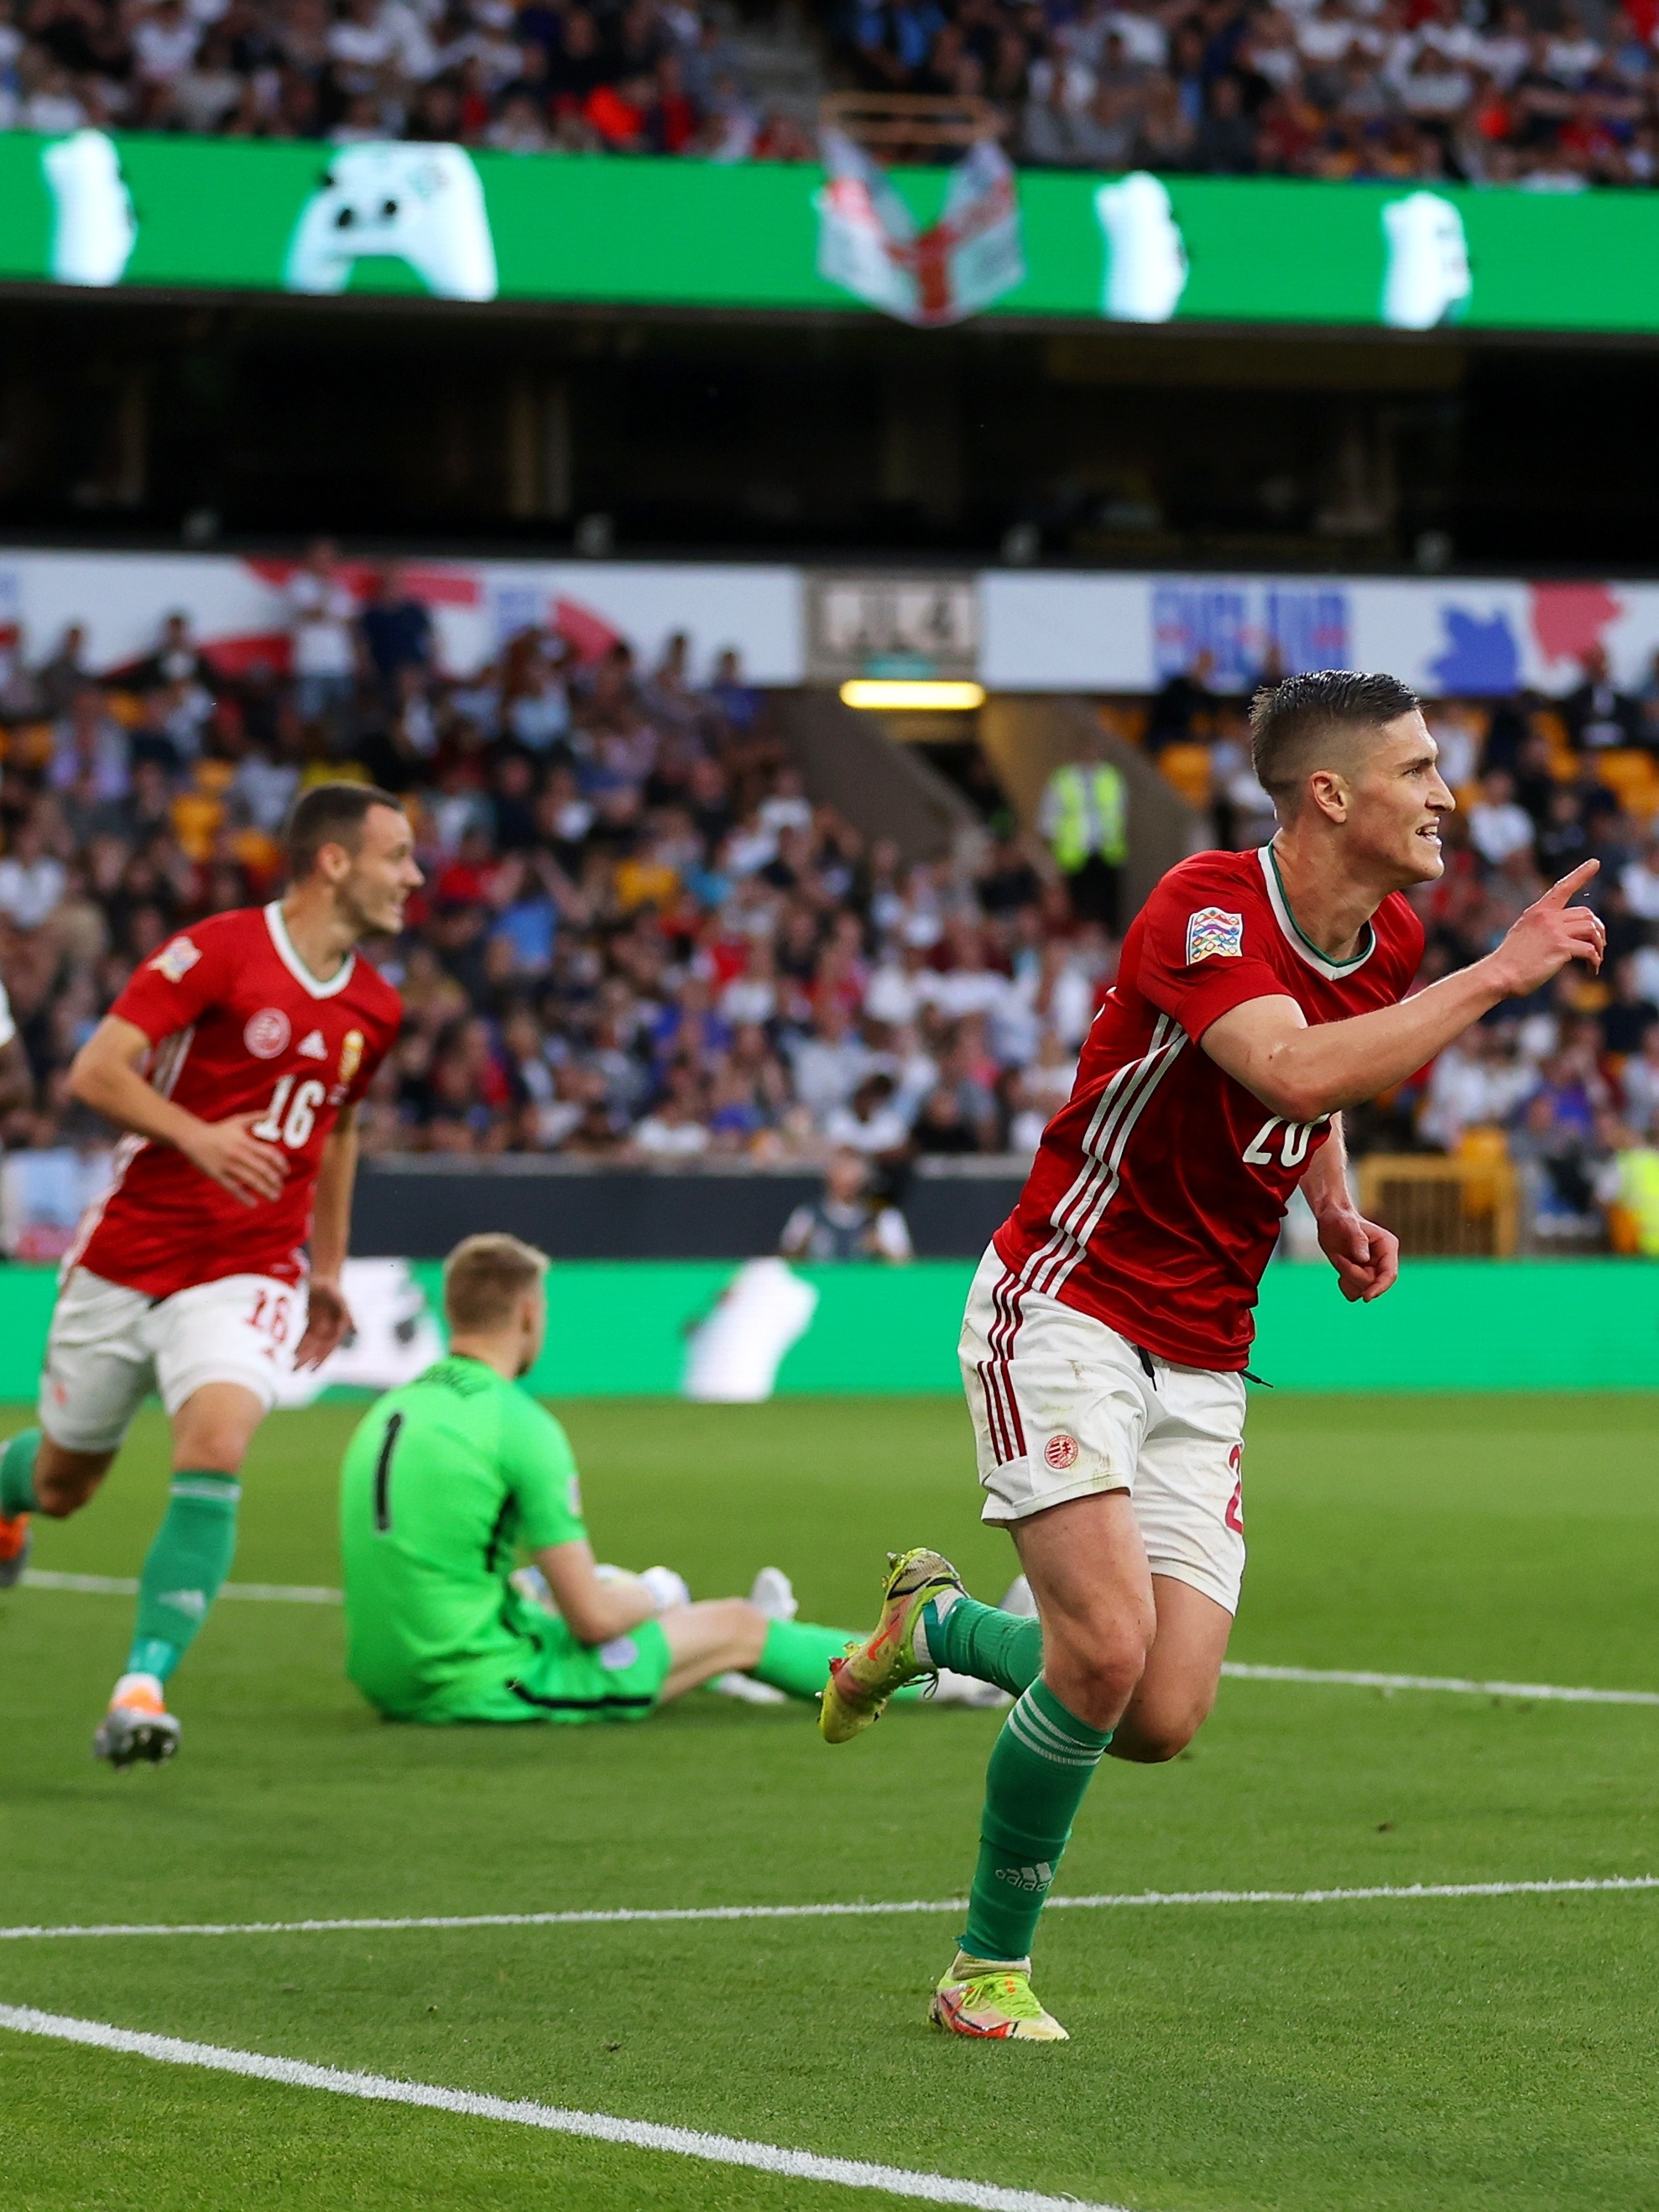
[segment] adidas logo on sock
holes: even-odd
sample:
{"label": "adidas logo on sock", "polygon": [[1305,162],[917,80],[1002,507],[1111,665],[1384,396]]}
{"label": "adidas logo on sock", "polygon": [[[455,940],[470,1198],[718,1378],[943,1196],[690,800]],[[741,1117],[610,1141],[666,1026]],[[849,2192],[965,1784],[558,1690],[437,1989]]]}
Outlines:
{"label": "adidas logo on sock", "polygon": [[198,1589],[182,1589],[160,1594],[157,1602],[185,1613],[199,1622],[205,1619],[208,1609],[208,1600],[204,1592]]}
{"label": "adidas logo on sock", "polygon": [[1048,1889],[1054,1879],[1054,1869],[1047,1863],[1041,1863],[1036,1866],[998,1868],[995,1877],[1027,1893]]}

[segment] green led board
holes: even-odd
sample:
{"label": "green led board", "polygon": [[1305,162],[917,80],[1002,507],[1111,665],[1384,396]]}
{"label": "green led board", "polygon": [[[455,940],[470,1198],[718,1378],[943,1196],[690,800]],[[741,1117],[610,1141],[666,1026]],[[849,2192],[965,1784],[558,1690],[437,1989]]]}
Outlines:
{"label": "green led board", "polygon": [[1164,321],[1601,331],[1659,331],[1659,194],[1632,191],[1561,195],[1510,191],[1024,172],[1013,178],[988,259],[952,223],[945,171],[896,172],[888,191],[839,201],[818,167],[550,155],[519,156],[404,143],[342,149],[85,132],[55,140],[18,132],[0,136],[0,282],[329,294],[394,291],[473,302],[495,299],[769,312],[888,312],[921,260],[932,270],[931,307],[908,319],[943,323],[977,313],[1097,323]]}

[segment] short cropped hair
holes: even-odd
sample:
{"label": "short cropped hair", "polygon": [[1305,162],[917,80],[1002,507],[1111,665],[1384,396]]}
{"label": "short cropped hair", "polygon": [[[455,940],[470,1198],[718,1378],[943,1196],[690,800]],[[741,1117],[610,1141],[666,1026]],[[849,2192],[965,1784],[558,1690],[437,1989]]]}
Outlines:
{"label": "short cropped hair", "polygon": [[550,1262],[545,1254],[507,1232],[486,1232],[465,1238],[448,1255],[442,1272],[445,1316],[452,1331],[488,1330],[506,1325],[520,1299],[543,1279]]}
{"label": "short cropped hair", "polygon": [[1336,765],[1348,739],[1378,728],[1419,708],[1417,695],[1401,681],[1387,674],[1328,670],[1295,675],[1256,693],[1250,711],[1252,757],[1256,778],[1285,819],[1295,813],[1307,777],[1322,767]]}
{"label": "short cropped hair", "polygon": [[316,783],[299,795],[290,811],[283,835],[291,875],[298,882],[312,873],[320,850],[325,843],[338,843],[355,853],[360,844],[366,815],[376,806],[403,812],[403,801],[387,791],[368,785],[343,781]]}

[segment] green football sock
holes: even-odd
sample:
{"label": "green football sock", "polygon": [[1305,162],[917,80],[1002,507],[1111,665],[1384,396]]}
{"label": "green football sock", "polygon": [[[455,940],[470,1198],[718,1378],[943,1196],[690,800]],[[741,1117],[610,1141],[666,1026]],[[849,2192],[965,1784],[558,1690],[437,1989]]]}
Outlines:
{"label": "green football sock", "polygon": [[937,1601],[930,1601],[922,1610],[922,1638],[932,1665],[994,1684],[1018,1698],[1042,1673],[1042,1641],[1040,1620],[1033,1617],[1013,1615],[961,1595],[942,1609]]}
{"label": "green football sock", "polygon": [[168,1509],[145,1559],[141,1577],[135,1637],[126,1672],[151,1674],[165,1682],[201,1627],[229,1571],[234,1553],[240,1483],[234,1476],[215,1470],[194,1470],[177,1473],[173,1479]]}
{"label": "green football sock", "polygon": [[830,1658],[843,1655],[851,1638],[847,1632],[799,1621],[770,1621],[762,1654],[749,1671],[755,1679],[802,1699],[816,1698],[828,1684]]}
{"label": "green football sock", "polygon": [[0,1451],[0,1517],[9,1518],[37,1510],[33,1485],[36,1457],[43,1433],[36,1427],[13,1435]]}
{"label": "green football sock", "polygon": [[960,1942],[963,1952],[986,1960],[1011,1960],[1028,1957],[1040,1915],[1082,1800],[1112,1733],[1087,1727],[1039,1679],[1026,1690],[1009,1712],[990,1758],[978,1863],[970,1893],[968,1924]]}

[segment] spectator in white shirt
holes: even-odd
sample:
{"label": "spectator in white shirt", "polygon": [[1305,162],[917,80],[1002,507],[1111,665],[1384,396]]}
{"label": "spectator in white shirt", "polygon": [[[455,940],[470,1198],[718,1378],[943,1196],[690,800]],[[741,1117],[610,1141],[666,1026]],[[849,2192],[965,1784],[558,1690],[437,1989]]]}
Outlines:
{"label": "spectator in white shirt", "polygon": [[763,1025],[771,1021],[779,1009],[775,957],[770,941],[755,938],[745,948],[743,970],[723,988],[718,1003],[721,1015],[733,1025]]}
{"label": "spectator in white shirt", "polygon": [[179,0],[159,0],[157,4],[138,17],[131,34],[135,70],[141,81],[150,87],[170,87],[191,66],[202,36],[202,25],[193,20]]}
{"label": "spectator in white shirt", "polygon": [[890,1024],[908,1024],[915,1021],[925,1001],[931,977],[925,950],[920,945],[902,942],[890,951],[871,976],[865,997],[865,1012],[870,1019]]}
{"label": "spectator in white shirt", "polygon": [[667,1160],[696,1157],[708,1150],[711,1138],[707,1126],[698,1118],[694,1103],[688,1097],[672,1093],[635,1125],[631,1139],[632,1147],[647,1158]]}
{"label": "spectator in white shirt", "polygon": [[1633,1055],[1626,1061],[1620,1078],[1626,1120],[1638,1130],[1645,1133],[1653,1132],[1659,1122],[1659,1025],[1649,1030],[1639,1054]]}
{"label": "spectator in white shirt", "polygon": [[848,1015],[838,1003],[830,1000],[820,1008],[813,1032],[794,1045],[793,1067],[796,1093],[819,1124],[830,1109],[849,1099],[869,1067],[869,1053],[854,1033]]}
{"label": "spectator in white shirt", "polygon": [[31,816],[17,831],[11,851],[0,860],[0,911],[21,930],[32,931],[44,924],[63,899],[68,876],[63,863],[46,851],[45,835],[37,819]]}
{"label": "spectator in white shirt", "polygon": [[1497,30],[1489,33],[1481,43],[1481,64],[1500,89],[1507,92],[1527,68],[1531,56],[1531,29],[1525,8],[1512,2],[1503,9]]}
{"label": "spectator in white shirt", "polygon": [[1307,62],[1330,70],[1344,61],[1358,37],[1358,28],[1342,6],[1342,0],[1322,0],[1316,12],[1297,26],[1297,43]]}
{"label": "spectator in white shirt", "polygon": [[1515,854],[1528,850],[1534,843],[1534,830],[1531,818],[1515,799],[1513,779],[1503,770],[1492,770],[1482,780],[1480,798],[1469,811],[1469,839],[1478,853],[1492,866],[1498,866]]}
{"label": "spectator in white shirt", "polygon": [[1553,76],[1576,90],[1601,64],[1603,50],[1599,41],[1589,34],[1577,9],[1570,4],[1563,9],[1560,27],[1547,46],[1547,65]]}
{"label": "spectator in white shirt", "polygon": [[303,720],[323,726],[336,741],[343,738],[356,691],[357,665],[356,599],[340,572],[337,550],[329,539],[316,540],[289,583],[287,593],[298,708]]}
{"label": "spectator in white shirt", "polygon": [[836,1146],[848,1149],[869,1158],[899,1153],[906,1147],[909,1133],[907,1122],[894,1103],[896,1088],[893,1077],[878,1071],[866,1078],[847,1103],[831,1109],[823,1118],[823,1135]]}
{"label": "spectator in white shirt", "polygon": [[1632,912],[1645,921],[1659,921],[1659,837],[1656,837],[1643,857],[1625,867],[1620,878],[1620,887]]}
{"label": "spectator in white shirt", "polygon": [[805,795],[804,781],[798,769],[786,769],[778,773],[775,791],[760,803],[757,811],[758,823],[775,838],[787,830],[807,831],[812,827],[812,805]]}
{"label": "spectator in white shirt", "polygon": [[[32,77],[31,87],[18,112],[24,130],[40,135],[58,135],[74,131],[87,125],[88,112],[84,103],[76,96],[70,73],[57,64],[47,64],[34,73],[26,67],[19,72],[27,82]],[[25,64],[33,62],[35,57],[26,54]]]}
{"label": "spectator in white shirt", "polygon": [[295,763],[276,758],[270,747],[252,742],[237,767],[232,787],[234,796],[252,825],[272,836],[280,830],[298,788],[299,771]]}
{"label": "spectator in white shirt", "polygon": [[1419,1122],[1422,1136],[1449,1152],[1455,1150],[1464,1132],[1471,1127],[1504,1123],[1536,1086],[1534,1069],[1516,1052],[1512,1030],[1480,1022],[1439,1054],[1433,1066]]}

